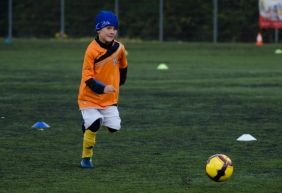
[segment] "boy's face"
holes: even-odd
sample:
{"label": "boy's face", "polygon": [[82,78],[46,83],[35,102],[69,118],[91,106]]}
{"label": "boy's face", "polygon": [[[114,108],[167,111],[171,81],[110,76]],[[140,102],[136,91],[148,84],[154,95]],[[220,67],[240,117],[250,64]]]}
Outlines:
{"label": "boy's face", "polygon": [[113,41],[116,36],[117,32],[117,30],[112,26],[108,26],[106,27],[105,27],[98,31],[99,40],[104,43],[108,43]]}

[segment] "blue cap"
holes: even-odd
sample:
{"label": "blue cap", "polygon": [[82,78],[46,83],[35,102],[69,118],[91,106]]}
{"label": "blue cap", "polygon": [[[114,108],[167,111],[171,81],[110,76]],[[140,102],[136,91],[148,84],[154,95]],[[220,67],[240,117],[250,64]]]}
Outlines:
{"label": "blue cap", "polygon": [[118,20],[117,16],[112,12],[110,11],[101,11],[97,14],[95,22],[95,30],[98,31],[105,27],[109,26],[113,26],[116,29],[118,29]]}

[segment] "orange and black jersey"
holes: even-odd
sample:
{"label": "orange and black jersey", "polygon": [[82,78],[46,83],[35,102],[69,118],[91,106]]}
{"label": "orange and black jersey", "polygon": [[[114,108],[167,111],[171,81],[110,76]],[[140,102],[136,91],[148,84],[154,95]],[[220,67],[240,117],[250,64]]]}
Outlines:
{"label": "orange and black jersey", "polygon": [[[118,103],[119,90],[119,86],[125,83],[126,79],[127,71],[127,62],[125,49],[123,45],[118,41],[114,41],[108,45],[104,44],[97,39],[94,39],[89,45],[86,50],[83,63],[81,84],[80,85],[78,99],[78,104],[80,109],[93,107],[96,108],[103,108],[107,106],[113,105]],[[116,92],[107,94],[103,93],[105,85],[112,85],[116,88]]]}

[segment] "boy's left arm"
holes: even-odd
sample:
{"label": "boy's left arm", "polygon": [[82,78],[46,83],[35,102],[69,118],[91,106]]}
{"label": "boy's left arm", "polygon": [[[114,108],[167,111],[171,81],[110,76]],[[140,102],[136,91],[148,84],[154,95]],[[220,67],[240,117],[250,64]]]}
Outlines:
{"label": "boy's left arm", "polygon": [[121,86],[121,85],[125,84],[127,77],[127,69],[128,67],[126,55],[126,50],[124,48],[123,46],[123,48],[120,61],[120,68],[119,66],[120,74],[120,81],[119,85]]}
{"label": "boy's left arm", "polygon": [[127,74],[127,67],[122,69],[120,67],[120,81],[119,85],[121,86],[122,85],[126,82]]}

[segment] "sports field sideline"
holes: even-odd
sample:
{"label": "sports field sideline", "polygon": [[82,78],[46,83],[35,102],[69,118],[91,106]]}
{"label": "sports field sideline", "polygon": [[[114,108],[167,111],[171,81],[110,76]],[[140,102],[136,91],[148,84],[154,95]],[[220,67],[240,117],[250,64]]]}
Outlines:
{"label": "sports field sideline", "polygon": [[[221,44],[168,42],[164,43],[152,42],[124,42],[128,52],[129,69],[127,83],[122,87],[119,106],[122,119],[122,131],[113,135],[105,130],[99,131],[97,138],[96,157],[94,161],[96,168],[92,170],[82,170],[79,166],[81,147],[81,119],[76,100],[81,73],[81,67],[84,51],[90,40],[61,40],[15,39],[12,44],[0,44],[0,193],[7,193],[83,193],[193,193],[213,192],[230,193],[281,193],[282,169],[282,54],[273,54],[276,49],[282,48],[281,44],[265,45],[257,48],[254,44]],[[234,166],[234,173],[229,181],[222,183],[213,182],[206,176],[204,168],[208,157],[217,153],[224,153],[232,159]],[[244,133],[252,134],[258,140],[251,142],[239,142],[235,140]],[[30,127],[37,121],[44,121],[52,127],[42,131]],[[170,69],[157,71],[157,66],[164,62]]]}

